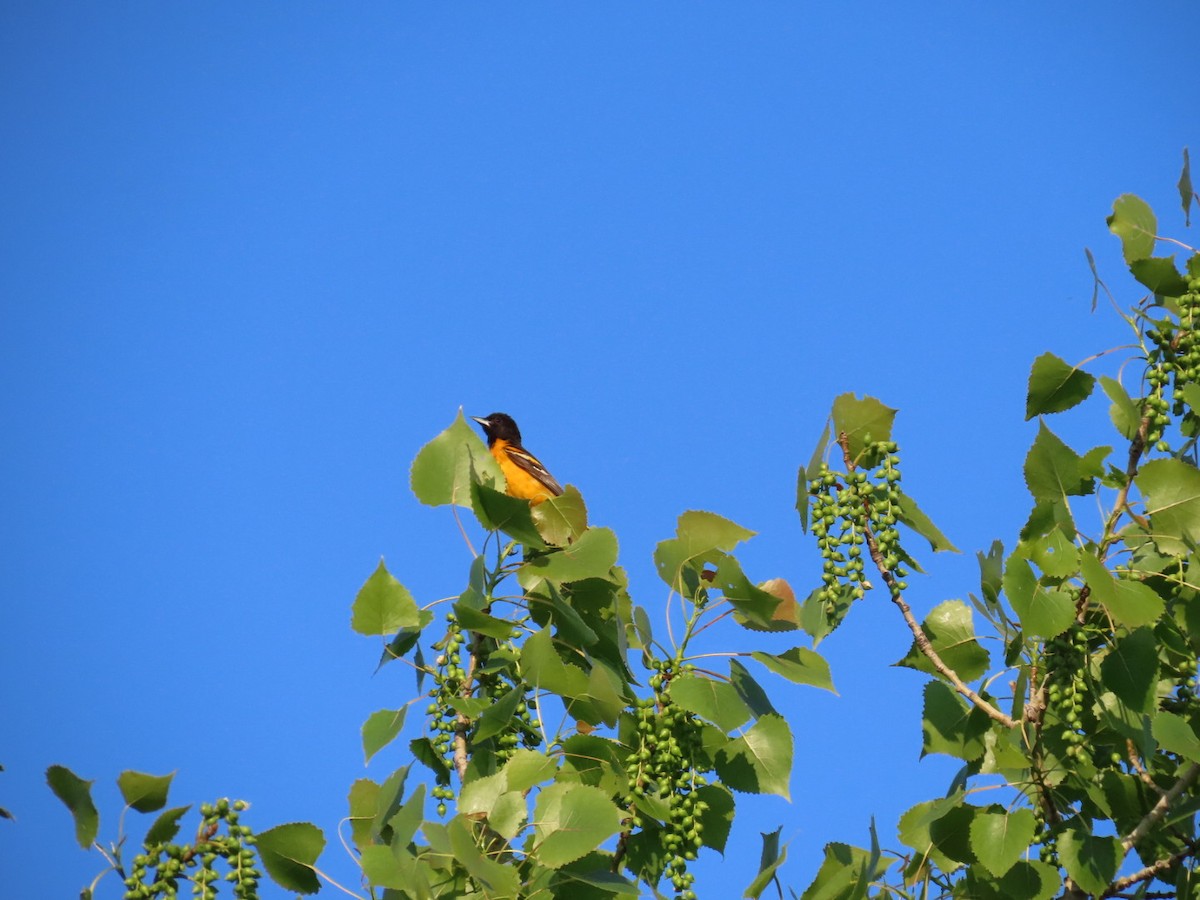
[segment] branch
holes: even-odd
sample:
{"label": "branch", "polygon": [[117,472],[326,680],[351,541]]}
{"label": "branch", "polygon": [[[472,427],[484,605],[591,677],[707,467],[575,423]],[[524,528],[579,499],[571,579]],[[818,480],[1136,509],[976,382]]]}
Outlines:
{"label": "branch", "polygon": [[[461,712],[456,715],[454,745],[454,758],[455,768],[461,781],[465,781],[466,772],[469,761],[467,736],[471,723],[468,717]],[[473,694],[475,675],[478,664],[478,659],[484,637],[480,632],[472,632],[472,644],[467,669],[460,690],[460,696],[468,698]]]}
{"label": "branch", "polygon": [[[917,647],[939,673],[945,677],[957,691],[994,720],[1009,728],[1016,727],[1017,721],[995,707],[962,681],[958,674],[943,661],[916,620],[896,584],[896,580],[888,567],[879,549],[873,532],[868,524],[864,523],[863,530],[871,558],[888,588],[893,603],[897,606],[910,629]],[[844,431],[838,435],[837,442],[842,448],[844,461],[849,472],[857,468],[850,453],[848,436]],[[863,505],[869,509],[869,500],[863,499]]]}
{"label": "branch", "polygon": [[1127,837],[1122,839],[1122,847],[1128,853],[1167,813],[1174,802],[1200,775],[1200,764],[1193,763],[1187,767],[1174,784],[1161,797]]}
{"label": "branch", "polygon": [[[1195,844],[1186,849],[1169,857],[1158,860],[1142,869],[1128,876],[1123,877],[1114,882],[1100,897],[1105,898],[1115,896],[1124,890],[1138,883],[1152,879],[1162,872],[1172,867],[1193,853],[1195,849]],[[1174,897],[1174,893],[1159,896]],[[1156,895],[1148,893],[1142,896],[1151,897]]]}

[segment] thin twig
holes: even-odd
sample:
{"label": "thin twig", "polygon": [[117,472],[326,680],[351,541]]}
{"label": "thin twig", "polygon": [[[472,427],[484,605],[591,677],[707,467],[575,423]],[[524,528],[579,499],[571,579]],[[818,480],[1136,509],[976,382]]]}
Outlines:
{"label": "thin twig", "polygon": [[451,511],[463,538],[470,551],[473,558],[479,556],[474,547],[459,516],[457,504],[451,503]]}

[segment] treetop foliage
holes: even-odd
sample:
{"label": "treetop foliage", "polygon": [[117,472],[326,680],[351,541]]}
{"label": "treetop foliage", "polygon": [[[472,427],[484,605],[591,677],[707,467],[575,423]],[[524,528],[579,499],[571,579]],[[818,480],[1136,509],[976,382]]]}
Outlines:
{"label": "treetop foliage", "polygon": [[[1031,509],[1020,533],[979,553],[979,588],[937,605],[919,622],[906,599],[922,553],[957,550],[904,489],[897,412],[873,397],[837,396],[817,447],[799,470],[796,507],[823,560],[811,591],[800,595],[783,579],[750,577],[735,554],[755,533],[713,512],[689,509],[652,552],[656,571],[672,592],[665,619],[657,621],[633,598],[613,530],[590,523],[584,499],[574,486],[535,506],[506,494],[503,475],[462,413],[416,454],[410,484],[420,503],[451,507],[473,559],[445,598],[421,605],[382,561],[358,591],[350,627],[381,642],[380,666],[407,666],[414,675],[414,696],[369,716],[361,733],[367,761],[398,740],[411,718],[422,717],[422,733],[408,742],[405,764],[380,783],[363,777],[350,786],[344,841],[363,873],[351,895],[376,898],[601,898],[700,894],[691,865],[701,853],[725,851],[741,793],[790,795],[794,736],[787,716],[770,700],[777,678],[833,692],[834,676],[818,648],[853,611],[881,617],[889,604],[913,640],[899,664],[924,673],[921,755],[942,754],[962,763],[943,794],[909,808],[897,825],[900,847],[883,849],[871,822],[866,848],[831,842],[802,899],[909,898],[1195,897],[1200,726],[1196,660],[1200,649],[1200,253],[1159,233],[1156,216],[1142,199],[1124,194],[1107,221],[1146,296],[1124,306],[1096,279],[1133,342],[1118,375],[1085,370],[1104,353],[1075,365],[1048,351],[1032,362],[1024,411],[1039,424],[1021,472]],[[56,765],[46,779],[74,816],[78,843],[101,850],[130,898],[168,897],[190,882],[194,895],[213,898],[223,877],[239,897],[255,897],[261,872],[296,894],[315,893],[323,884],[316,863],[327,839],[315,825],[294,822],[255,834],[240,822],[241,802],[204,804],[194,839],[178,839],[188,807],[165,808],[171,777],[124,772],[118,782],[128,808],[157,816],[131,860],[123,837],[102,846],[89,782]],[[1105,443],[1076,450],[1055,433],[1051,421],[1091,400],[1107,404]],[[787,850],[776,831],[764,837],[761,865],[743,895],[782,894]],[[1186,218],[1194,198],[1186,157],[1179,188]],[[708,630],[728,651],[697,653],[694,639]],[[765,649],[774,632],[795,636],[783,652]]]}

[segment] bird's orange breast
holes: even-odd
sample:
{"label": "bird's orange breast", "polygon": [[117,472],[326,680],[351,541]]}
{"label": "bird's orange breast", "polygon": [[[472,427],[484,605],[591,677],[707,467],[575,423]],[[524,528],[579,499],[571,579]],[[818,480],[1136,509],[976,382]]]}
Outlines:
{"label": "bird's orange breast", "polygon": [[535,476],[514,461],[509,454],[508,443],[504,441],[496,441],[489,451],[497,461],[506,480],[508,495],[529,501],[533,506],[557,495],[555,492]]}

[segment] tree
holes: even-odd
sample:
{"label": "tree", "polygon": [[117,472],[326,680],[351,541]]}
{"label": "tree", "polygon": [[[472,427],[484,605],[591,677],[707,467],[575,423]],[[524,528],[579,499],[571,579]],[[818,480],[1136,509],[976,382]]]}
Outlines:
{"label": "tree", "polygon": [[[461,414],[415,457],[411,485],[420,502],[471,511],[485,535],[461,593],[422,608],[382,562],[356,595],[351,627],[387,639],[380,665],[408,665],[416,675],[416,697],[368,718],[361,735],[368,758],[398,737],[413,706],[426,716],[425,735],[410,741],[412,760],[380,784],[363,778],[350,788],[350,833],[368,897],[603,898],[666,890],[685,900],[698,896],[689,862],[726,844],[740,792],[787,795],[792,755],[792,729],[770,700],[765,675],[832,690],[830,667],[816,650],[871,590],[888,595],[913,639],[902,664],[924,672],[923,750],[963,761],[945,795],[917,805],[899,820],[900,851],[884,853],[873,831],[869,848],[832,843],[804,899],[876,897],[1024,898],[1196,895],[1200,756],[1197,654],[1200,650],[1200,479],[1200,253],[1157,234],[1157,219],[1142,200],[1125,194],[1108,220],[1135,278],[1151,292],[1126,310],[1097,282],[1133,336],[1136,348],[1122,378],[1094,375],[1047,352],[1032,364],[1025,411],[1040,424],[1023,470],[1033,509],[1015,541],[979,554],[979,594],[941,604],[919,623],[905,598],[915,535],[939,552],[953,546],[903,490],[894,411],[873,397],[838,396],[817,449],[800,472],[797,508],[822,553],[820,584],[801,602],[782,580],[751,580],[733,552],[754,533],[712,512],[688,511],[653,553],[658,573],[673,591],[666,632],[631,598],[612,530],[589,525],[584,500],[575,488],[535,506],[505,494],[502,474]],[[160,813],[127,866],[121,837],[101,848],[88,782],[54,766],[47,779],[74,814],[79,844],[100,847],[132,898],[172,896],[184,880],[213,897],[222,860],[237,897],[256,897],[259,859],[272,879],[298,893],[316,892],[323,834],[305,822],[253,834],[239,822],[240,802],[204,805],[195,839],[175,844],[187,807],[165,809],[170,778],[127,772],[118,780],[129,808]],[[1119,442],[1080,453],[1060,439],[1045,421],[1092,398],[1099,382]],[[692,642],[708,628],[807,633],[813,646],[697,655]],[[786,856],[776,833],[765,840],[762,869],[745,894],[756,898],[776,880]],[[1161,241],[1187,250],[1185,270],[1154,252]],[[1186,215],[1193,197],[1186,156],[1180,191]],[[998,638],[1003,657],[994,660],[979,639]]]}

